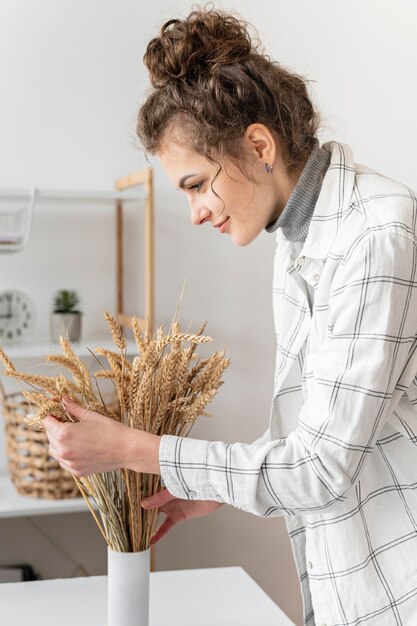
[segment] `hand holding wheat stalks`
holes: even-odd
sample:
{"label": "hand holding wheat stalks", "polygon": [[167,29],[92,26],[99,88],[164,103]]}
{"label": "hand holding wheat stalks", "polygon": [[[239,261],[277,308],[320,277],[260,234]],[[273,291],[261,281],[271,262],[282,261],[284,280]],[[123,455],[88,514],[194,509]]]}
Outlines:
{"label": "hand holding wheat stalks", "polygon": [[[127,343],[122,328],[112,316],[105,313],[115,347],[114,351],[101,348],[95,350],[101,369],[92,375],[65,338],[61,338],[62,354],[47,355],[47,359],[61,370],[53,377],[32,375],[17,371],[8,356],[0,349],[0,359],[5,367],[5,374],[26,385],[24,396],[33,408],[33,415],[27,420],[36,428],[43,428],[43,419],[50,415],[63,422],[76,422],[63,397],[87,410],[107,416],[125,426],[160,436],[167,434],[186,436],[198,416],[206,414],[205,407],[214,397],[222,382],[222,374],[230,362],[221,351],[214,352],[209,358],[198,360],[195,354],[198,344],[210,342],[210,338],[203,335],[205,325],[195,334],[181,332],[177,322],[173,323],[167,336],[160,327],[155,334],[141,333],[137,322],[134,318],[133,329],[138,354],[131,361],[126,354]],[[157,492],[160,484],[158,475],[140,473],[124,468],[74,478],[108,544],[113,550],[134,551],[147,549],[156,524],[157,510],[143,510],[141,500]],[[117,395],[117,402],[110,405],[105,403],[99,385],[100,378],[112,381]],[[90,497],[96,502],[100,516],[100,520],[90,503]],[[104,367],[99,357],[106,359]],[[62,371],[70,373],[69,379]]]}

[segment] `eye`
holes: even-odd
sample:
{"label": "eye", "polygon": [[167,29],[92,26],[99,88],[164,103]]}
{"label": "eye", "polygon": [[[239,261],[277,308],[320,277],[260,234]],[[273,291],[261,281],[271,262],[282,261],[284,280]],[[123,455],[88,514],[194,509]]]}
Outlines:
{"label": "eye", "polygon": [[197,183],[187,188],[190,190],[196,190],[197,192],[200,191],[201,188],[203,183],[199,182],[201,183]]}

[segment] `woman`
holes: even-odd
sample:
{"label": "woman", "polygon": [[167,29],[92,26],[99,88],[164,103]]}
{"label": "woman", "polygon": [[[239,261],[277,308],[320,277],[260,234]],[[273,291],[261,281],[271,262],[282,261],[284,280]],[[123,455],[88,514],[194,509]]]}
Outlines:
{"label": "woman", "polygon": [[166,489],[143,506],[160,507],[167,517],[153,539],[157,542],[176,522],[206,514],[226,503],[261,516],[285,515],[303,592],[305,625],[416,625],[417,621],[417,363],[416,198],[409,189],[367,168],[355,165],[350,147],[332,141],[320,147],[317,140],[318,117],[309,98],[304,80],[269,60],[251,40],[245,24],[222,12],[201,9],[193,12],[184,20],[170,20],[149,44],[144,59],[154,88],[138,113],[138,134],[148,152],[157,155],[173,185],[185,192],[190,204],[193,224],[209,223],[241,246],[251,243],[264,229],[277,235],[274,269],[274,306],[277,341],[277,357],[273,406],[268,431],[253,444],[227,444],[134,432],[106,417],[67,403],[68,410],[83,422],[63,425],[50,416],[45,421],[52,453],[62,466],[78,476],[119,467],[162,475]]}

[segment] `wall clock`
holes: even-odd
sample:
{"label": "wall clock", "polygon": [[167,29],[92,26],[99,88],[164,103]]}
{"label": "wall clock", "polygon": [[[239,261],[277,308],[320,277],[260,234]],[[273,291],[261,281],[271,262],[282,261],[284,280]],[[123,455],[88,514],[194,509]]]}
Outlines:
{"label": "wall clock", "polygon": [[35,320],[35,311],[33,303],[28,296],[21,292],[16,290],[9,290],[0,292],[0,344],[7,343],[17,343],[31,332],[33,328]]}

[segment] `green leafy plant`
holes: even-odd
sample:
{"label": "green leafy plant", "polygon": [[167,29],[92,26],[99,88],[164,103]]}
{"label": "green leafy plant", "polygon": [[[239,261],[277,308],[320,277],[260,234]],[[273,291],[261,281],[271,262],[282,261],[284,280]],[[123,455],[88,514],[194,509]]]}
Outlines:
{"label": "green leafy plant", "polygon": [[80,312],[77,307],[80,301],[79,297],[76,291],[72,290],[68,290],[62,289],[55,293],[54,300],[54,313],[78,313]]}

